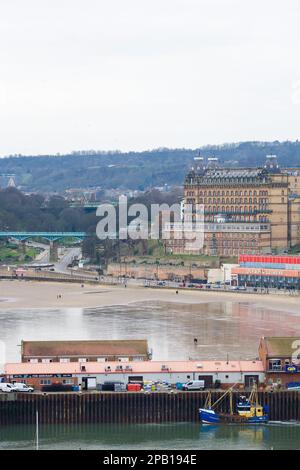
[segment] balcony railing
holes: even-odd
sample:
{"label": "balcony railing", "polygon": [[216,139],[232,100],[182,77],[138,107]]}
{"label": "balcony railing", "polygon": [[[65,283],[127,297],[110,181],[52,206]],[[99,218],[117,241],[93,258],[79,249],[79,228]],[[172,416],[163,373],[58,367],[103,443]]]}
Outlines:
{"label": "balcony railing", "polygon": [[192,231],[196,231],[200,228],[205,232],[221,232],[234,233],[238,232],[243,233],[243,232],[262,233],[260,232],[269,233],[270,231],[270,224],[266,223],[247,223],[243,222],[229,223],[201,223],[198,225],[194,223],[190,222],[183,223],[179,222],[180,223],[166,223],[164,227],[165,231],[177,231],[179,232],[184,230],[186,232]]}
{"label": "balcony railing", "polygon": [[218,212],[214,211],[209,211],[204,209],[204,213],[207,214],[212,215],[210,214],[217,215],[255,215],[265,213],[269,213],[270,215],[273,211],[269,209],[258,209],[251,211],[243,211],[245,210],[239,211],[222,211]]}

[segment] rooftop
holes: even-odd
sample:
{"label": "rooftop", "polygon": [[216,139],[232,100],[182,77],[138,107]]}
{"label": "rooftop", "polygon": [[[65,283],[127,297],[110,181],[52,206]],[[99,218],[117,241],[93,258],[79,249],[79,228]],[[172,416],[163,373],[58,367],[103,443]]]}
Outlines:
{"label": "rooftop", "polygon": [[[205,373],[222,372],[254,372],[259,373],[264,371],[262,362],[257,359],[252,361],[159,361],[141,361],[124,363],[116,362],[89,362],[82,364],[77,362],[69,363],[6,363],[4,370],[6,375],[26,375],[37,374],[41,375],[64,374],[95,374],[108,373],[108,368],[110,368],[111,372],[115,372],[117,367],[122,366],[124,370],[126,366],[131,367],[130,374],[135,373],[139,374],[146,373],[158,373],[167,370],[180,373],[191,372]],[[81,366],[85,367],[84,371],[81,370]]]}
{"label": "rooftop", "polygon": [[115,356],[148,355],[148,345],[147,340],[81,340],[79,341],[22,341],[22,355],[25,357],[53,357],[84,356]]}
{"label": "rooftop", "polygon": [[201,176],[203,175],[210,178],[229,177],[256,177],[262,175],[268,175],[267,171],[263,168],[245,168],[247,167],[239,168],[229,168],[220,167],[216,168],[202,168],[204,169],[199,168],[190,170],[193,171],[198,175]]}
{"label": "rooftop", "polygon": [[263,337],[261,341],[265,343],[265,345],[267,352],[267,356],[272,357],[285,357],[289,358],[299,349],[300,345],[300,336],[294,337]]}

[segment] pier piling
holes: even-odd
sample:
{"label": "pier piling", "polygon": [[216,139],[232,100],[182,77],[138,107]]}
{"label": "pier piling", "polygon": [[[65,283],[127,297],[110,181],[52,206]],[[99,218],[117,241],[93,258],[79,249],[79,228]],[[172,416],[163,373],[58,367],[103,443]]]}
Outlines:
{"label": "pier piling", "polygon": [[[19,424],[34,424],[36,411],[38,410],[41,424],[69,424],[114,423],[134,424],[143,423],[190,422],[198,422],[198,408],[204,405],[207,394],[206,392],[141,393],[58,393],[40,394],[36,393],[26,394],[0,394],[0,425]],[[280,392],[259,392],[259,401],[264,405],[268,405],[270,409],[270,420],[275,421],[300,420],[300,394],[296,391],[282,391]],[[224,400],[220,407],[220,411],[229,412],[229,400]],[[220,397],[222,392],[212,391],[212,401]],[[234,407],[239,393],[234,393]]]}

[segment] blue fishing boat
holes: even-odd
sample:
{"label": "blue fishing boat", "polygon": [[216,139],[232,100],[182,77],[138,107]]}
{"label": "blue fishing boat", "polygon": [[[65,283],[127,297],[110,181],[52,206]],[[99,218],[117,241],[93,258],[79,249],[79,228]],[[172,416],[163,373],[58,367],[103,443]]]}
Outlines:
{"label": "blue fishing boat", "polygon": [[287,384],[287,389],[290,390],[300,391],[300,382],[291,382]]}
{"label": "blue fishing boat", "polygon": [[[226,423],[247,424],[263,424],[269,422],[269,411],[267,406],[263,406],[259,404],[258,399],[257,386],[254,385],[249,397],[241,395],[236,406],[236,411],[233,410],[233,401],[232,397],[233,387],[225,391],[225,392],[213,405],[211,401],[211,394],[209,391],[204,408],[199,408],[199,417],[203,425],[204,424],[222,424]],[[230,399],[230,413],[225,413],[216,411],[217,405],[219,405],[228,394]]]}

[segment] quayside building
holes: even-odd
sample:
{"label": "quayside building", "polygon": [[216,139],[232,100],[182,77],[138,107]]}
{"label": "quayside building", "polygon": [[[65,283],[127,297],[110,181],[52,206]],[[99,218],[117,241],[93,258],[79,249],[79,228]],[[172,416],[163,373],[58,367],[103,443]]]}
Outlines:
{"label": "quayside building", "polygon": [[149,350],[147,340],[142,339],[140,340],[125,339],[123,340],[83,340],[43,341],[21,341],[21,359],[22,363],[42,363],[44,364],[57,362],[62,363],[72,363],[76,362],[83,364],[90,362],[99,362],[116,361],[120,362],[137,361],[146,361],[150,359],[151,353]]}
{"label": "quayside building", "polygon": [[[224,168],[220,166],[217,158],[209,158],[206,163],[202,157],[195,157],[194,166],[186,176],[184,184],[183,219],[192,223],[196,220],[197,207],[203,206],[204,216],[204,243],[201,249],[196,248],[200,254],[223,256],[236,256],[242,253],[247,254],[264,254],[281,253],[300,243],[300,168],[281,169],[278,164],[276,155],[268,155],[265,164],[262,168]],[[167,252],[176,253],[196,253],[183,237],[177,238],[176,231],[170,230],[170,238],[165,242]]]}
{"label": "quayside building", "polygon": [[300,290],[300,256],[290,256],[246,255],[239,255],[239,266],[233,266],[231,270],[231,284],[240,286],[251,287],[259,289],[277,289]]}
{"label": "quayside building", "polygon": [[[208,360],[158,361],[137,359],[122,361],[111,358],[109,361],[103,360],[98,361],[94,358],[82,360],[86,351],[85,342],[77,342],[77,348],[74,361],[56,360],[52,362],[40,360],[36,358],[22,358],[23,362],[5,364],[3,371],[0,375],[0,381],[21,382],[34,387],[36,390],[47,391],[48,387],[56,387],[61,386],[61,391],[68,390],[63,387],[81,387],[81,391],[98,389],[101,384],[114,381],[126,384],[135,383],[143,384],[149,381],[167,382],[171,384],[182,383],[192,380],[203,380],[206,388],[226,388],[234,385],[249,388],[255,383],[261,386],[276,384],[285,387],[290,383],[300,383],[300,336],[294,337],[262,337],[259,345],[258,358],[245,360],[228,360],[220,359]],[[110,346],[107,341],[106,348],[110,352]],[[114,340],[110,341],[114,348]],[[43,349],[44,356],[47,349]]]}

